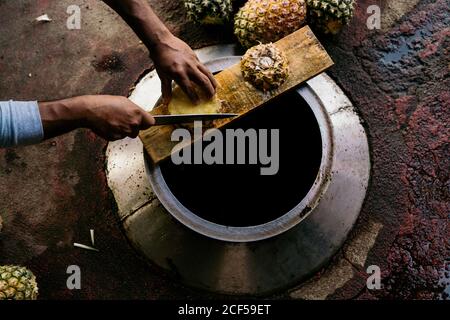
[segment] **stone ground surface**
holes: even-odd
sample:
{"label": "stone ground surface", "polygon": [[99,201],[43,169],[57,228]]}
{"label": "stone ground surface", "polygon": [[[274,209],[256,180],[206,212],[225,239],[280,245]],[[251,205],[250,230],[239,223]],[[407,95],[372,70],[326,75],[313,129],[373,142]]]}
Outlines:
{"label": "stone ground surface", "polygon": [[[330,265],[302,286],[279,294],[275,298],[314,299],[425,299],[448,298],[449,260],[449,185],[450,29],[449,0],[396,1],[360,0],[356,16],[349,28],[335,38],[320,37],[336,64],[329,73],[348,95],[359,111],[369,135],[373,165],[371,184],[361,216],[346,245]],[[0,214],[3,220],[3,229],[0,238],[0,264],[20,264],[29,267],[38,277],[41,299],[134,299],[217,298],[217,295],[186,288],[139,258],[127,242],[116,218],[116,207],[106,183],[104,167],[106,143],[88,131],[81,130],[33,147],[0,149]],[[101,93],[126,95],[135,82],[152,66],[144,47],[117,15],[100,2],[92,0],[32,1],[0,1],[0,99],[54,99],[76,95]],[[232,41],[230,30],[219,28],[206,30],[185,21],[184,9],[178,0],[152,1],[154,8],[171,29],[195,48]],[[74,263],[83,269],[83,289],[71,291],[66,288],[66,267]],[[70,3],[80,5],[82,13],[82,30],[70,31],[66,28],[67,7]],[[381,290],[366,290],[366,268],[371,265],[379,265],[382,272],[383,286]],[[367,7],[373,4],[381,6],[383,21],[382,30],[372,31],[366,27]],[[89,243],[89,229],[95,229],[99,254],[72,248],[72,242]],[[46,12],[54,21],[43,24],[32,20]]]}

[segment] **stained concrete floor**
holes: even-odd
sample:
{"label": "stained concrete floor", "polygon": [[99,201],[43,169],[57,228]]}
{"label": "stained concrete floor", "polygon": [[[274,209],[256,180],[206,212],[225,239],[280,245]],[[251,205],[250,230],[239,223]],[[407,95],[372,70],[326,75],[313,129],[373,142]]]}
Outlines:
{"label": "stained concrete floor", "polygon": [[[449,0],[396,1],[392,0],[360,0],[355,20],[343,33],[334,38],[320,37],[336,64],[329,73],[351,99],[362,117],[370,139],[373,167],[371,184],[359,221],[346,245],[330,265],[302,286],[278,294],[275,298],[310,299],[425,299],[448,298],[449,260],[449,173],[450,29]],[[5,224],[0,237],[0,264],[21,264],[30,268],[38,278],[41,299],[131,299],[218,298],[214,294],[196,291],[183,286],[175,279],[140,259],[126,241],[116,217],[116,207],[106,183],[104,167],[106,142],[85,130],[81,130],[33,147],[0,149],[0,214]],[[101,93],[126,95],[135,82],[153,66],[144,47],[117,15],[100,2],[92,0],[32,1],[4,1],[0,2],[0,99],[28,99],[47,100],[77,95]],[[152,5],[173,32],[196,48],[211,44],[233,41],[230,30],[222,28],[205,29],[186,22],[183,8],[178,0],[153,1]],[[382,271],[383,290],[366,290],[366,269],[368,265],[379,265]],[[82,271],[82,291],[66,289],[67,265],[78,264]],[[72,4],[81,5],[82,30],[66,29],[67,7]],[[377,3],[382,9],[382,30],[368,30],[366,8]],[[95,229],[99,254],[73,248],[72,242],[89,243],[89,229]],[[54,21],[40,25],[33,20],[46,12]]]}

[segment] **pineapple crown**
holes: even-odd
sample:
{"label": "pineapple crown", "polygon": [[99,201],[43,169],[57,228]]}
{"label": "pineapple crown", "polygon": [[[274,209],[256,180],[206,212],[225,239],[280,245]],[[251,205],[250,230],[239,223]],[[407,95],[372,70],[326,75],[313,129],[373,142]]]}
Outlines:
{"label": "pineapple crown", "polygon": [[321,16],[327,14],[346,21],[347,23],[353,15],[354,7],[356,3],[356,0],[307,0],[308,7],[313,10],[314,10],[316,15]]}
{"label": "pineapple crown", "polygon": [[184,0],[184,4],[187,11],[188,18],[193,21],[204,24],[222,24],[230,20],[233,11],[232,4],[232,0]]}

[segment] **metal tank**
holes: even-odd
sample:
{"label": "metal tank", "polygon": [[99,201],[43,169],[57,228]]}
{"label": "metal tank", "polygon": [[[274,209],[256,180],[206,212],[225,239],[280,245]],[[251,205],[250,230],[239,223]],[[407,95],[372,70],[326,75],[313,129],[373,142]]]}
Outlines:
{"label": "metal tank", "polygon": [[[110,143],[107,150],[107,172],[108,182],[117,203],[119,218],[132,245],[140,255],[166,270],[187,285],[220,293],[240,295],[264,295],[295,286],[311,276],[327,263],[343,244],[358,217],[365,197],[370,175],[370,163],[368,141],[360,120],[350,101],[332,79],[323,72],[295,90],[304,99],[313,112],[320,130],[322,145],[322,157],[317,177],[306,196],[291,210],[277,218],[261,225],[242,227],[232,227],[205,220],[189,210],[173,195],[165,180],[160,167],[151,165],[143,151],[143,146],[139,139],[126,139]],[[212,72],[218,72],[238,62],[242,54],[235,45],[218,45],[197,50],[198,58],[209,67]],[[148,74],[137,84],[130,97],[136,104],[149,111],[156,105],[160,97],[160,81],[154,70]]]}

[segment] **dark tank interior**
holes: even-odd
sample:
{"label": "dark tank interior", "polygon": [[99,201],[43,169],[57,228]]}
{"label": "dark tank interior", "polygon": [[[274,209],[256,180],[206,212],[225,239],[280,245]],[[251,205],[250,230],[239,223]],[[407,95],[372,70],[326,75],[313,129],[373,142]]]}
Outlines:
{"label": "dark tank interior", "polygon": [[[187,208],[195,214],[204,219],[222,225],[238,227],[253,226],[263,224],[273,220],[285,214],[299,204],[308,192],[316,179],[321,162],[322,152],[322,142],[319,126],[312,110],[300,95],[294,90],[273,100],[269,103],[249,113],[225,127],[227,129],[247,128],[264,129],[279,129],[280,135],[279,160],[279,172],[274,175],[260,175],[261,164],[227,165],[186,164],[176,165],[169,160],[161,164],[161,170],[168,187],[177,199]],[[208,144],[204,141],[203,148]]]}

